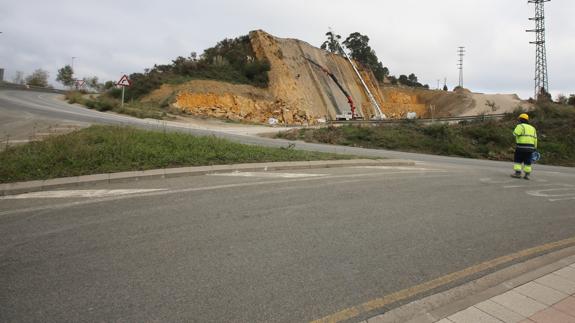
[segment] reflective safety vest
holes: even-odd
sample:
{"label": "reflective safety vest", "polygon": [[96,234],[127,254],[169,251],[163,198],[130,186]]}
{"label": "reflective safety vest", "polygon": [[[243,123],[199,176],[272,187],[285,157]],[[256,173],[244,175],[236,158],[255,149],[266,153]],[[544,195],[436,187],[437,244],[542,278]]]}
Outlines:
{"label": "reflective safety vest", "polygon": [[520,123],[522,124],[517,125],[513,133],[516,139],[517,148],[536,149],[537,147],[537,138],[536,129],[531,125],[524,123]]}

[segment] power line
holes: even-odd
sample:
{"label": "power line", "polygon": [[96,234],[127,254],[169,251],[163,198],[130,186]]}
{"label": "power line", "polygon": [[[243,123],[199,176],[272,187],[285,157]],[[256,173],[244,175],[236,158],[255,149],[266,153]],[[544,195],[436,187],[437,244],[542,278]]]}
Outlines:
{"label": "power line", "polygon": [[536,41],[529,43],[536,45],[536,54],[535,77],[535,98],[538,99],[541,94],[547,95],[549,93],[548,74],[546,50],[545,29],[545,24],[544,3],[552,0],[530,0],[527,2],[535,4],[535,17],[528,19],[535,22],[536,26],[534,30],[527,30],[527,32],[532,32],[536,33]]}

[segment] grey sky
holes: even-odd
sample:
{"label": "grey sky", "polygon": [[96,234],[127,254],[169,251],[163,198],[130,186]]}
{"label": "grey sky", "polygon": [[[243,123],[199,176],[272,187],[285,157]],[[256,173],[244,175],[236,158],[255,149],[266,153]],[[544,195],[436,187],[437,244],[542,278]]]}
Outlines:
{"label": "grey sky", "polygon": [[[0,0],[0,66],[5,68],[9,81],[17,69],[27,74],[38,68],[47,69],[53,82],[58,68],[70,63],[75,55],[75,68],[78,76],[97,76],[101,80],[118,80],[123,73],[139,72],[156,64],[163,64],[178,56],[187,56],[193,51],[200,53],[221,39],[247,34],[250,30],[261,29],[280,37],[301,39],[316,46],[320,45],[329,26],[344,37],[356,31],[369,36],[371,45],[385,65],[396,75],[414,73],[424,82],[435,88],[438,80],[447,77],[450,88],[456,85],[458,78],[456,50],[458,46],[466,46],[465,69],[465,86],[477,92],[518,93],[523,99],[533,95],[535,48],[528,43],[535,36],[524,31],[535,26],[526,18],[534,16],[534,5],[527,5],[527,0],[404,0],[400,1],[382,0],[242,0],[140,1],[22,0]],[[575,0],[553,0],[546,4],[549,73],[551,93],[575,94],[575,42],[573,38],[575,22],[571,17],[575,9]]]}

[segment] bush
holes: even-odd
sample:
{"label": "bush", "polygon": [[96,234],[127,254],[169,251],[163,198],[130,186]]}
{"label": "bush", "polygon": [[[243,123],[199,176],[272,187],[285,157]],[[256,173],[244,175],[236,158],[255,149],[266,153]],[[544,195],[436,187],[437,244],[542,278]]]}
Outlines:
{"label": "bush", "polygon": [[74,103],[84,104],[84,100],[81,92],[77,91],[70,91],[66,93],[65,96],[66,102],[67,100],[69,104],[76,104]]}

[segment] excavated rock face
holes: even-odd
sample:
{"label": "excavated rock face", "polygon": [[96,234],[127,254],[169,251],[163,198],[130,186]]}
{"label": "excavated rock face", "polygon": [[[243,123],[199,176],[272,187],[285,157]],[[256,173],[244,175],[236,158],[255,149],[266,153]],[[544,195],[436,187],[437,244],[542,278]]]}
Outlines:
{"label": "excavated rock face", "polygon": [[[349,61],[344,57],[332,54],[299,40],[278,38],[261,31],[251,31],[249,37],[253,52],[258,60],[266,60],[270,62],[269,85],[267,89],[216,81],[192,81],[185,84],[175,85],[166,84],[149,95],[145,100],[165,103],[170,102],[175,107],[194,115],[205,116],[264,123],[273,118],[284,124],[314,124],[320,118],[334,119],[336,114],[345,113],[351,110],[344,94],[322,68],[326,69],[333,74],[342,86],[351,96],[359,114],[366,118],[376,115],[375,108],[369,100],[365,90]],[[518,104],[510,99],[505,101],[497,97],[487,97],[482,101],[469,93],[433,91],[400,87],[380,87],[372,73],[359,67],[362,77],[386,116],[393,118],[405,118],[408,112],[415,112],[418,117],[430,117],[430,106],[434,107],[434,116],[446,116],[457,115],[484,108],[482,102],[488,99],[497,103],[499,111],[514,107]],[[315,66],[307,59],[313,60],[322,67]],[[481,101],[475,110],[477,100]]]}
{"label": "excavated rock face", "polygon": [[392,119],[401,118],[405,118],[409,112],[415,112],[418,117],[426,117],[429,113],[428,108],[426,104],[422,103],[418,95],[412,90],[395,87],[387,87],[382,90],[385,100],[384,110],[387,116]]}
{"label": "excavated rock face", "polygon": [[[376,113],[370,102],[360,81],[349,62],[343,57],[332,54],[299,40],[277,38],[262,31],[251,31],[250,38],[255,55],[259,59],[266,59],[271,63],[269,91],[276,97],[287,103],[290,107],[308,111],[312,116],[334,118],[336,114],[350,111],[350,107],[345,96],[332,79],[323,71],[309,62],[306,57],[314,61],[325,68],[334,75],[351,96],[362,114],[369,117]],[[383,103],[382,96],[377,85],[377,81],[371,72],[362,71],[362,76],[381,106]]]}
{"label": "excavated rock face", "polygon": [[[258,60],[270,61],[269,84],[267,90],[247,85],[238,85],[214,81],[193,81],[180,85],[166,85],[150,94],[145,100],[163,102],[170,98],[175,98],[173,106],[195,115],[209,116],[254,122],[266,122],[270,117],[287,124],[314,124],[320,118],[334,119],[336,114],[344,113],[351,110],[346,97],[333,80],[320,68],[310,63],[306,58],[311,59],[335,75],[342,86],[351,96],[357,108],[356,112],[368,118],[377,114],[368,98],[366,92],[348,60],[343,57],[329,53],[299,40],[277,38],[262,31],[252,31],[249,36],[253,51]],[[380,105],[384,107],[384,101],[376,79],[370,71],[363,70],[358,66],[363,78]]]}

